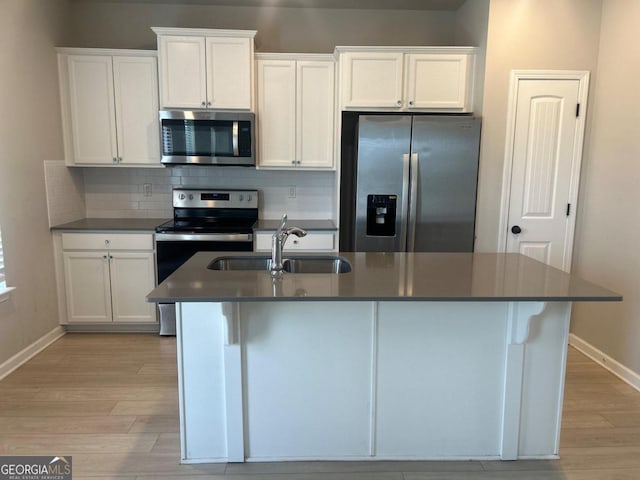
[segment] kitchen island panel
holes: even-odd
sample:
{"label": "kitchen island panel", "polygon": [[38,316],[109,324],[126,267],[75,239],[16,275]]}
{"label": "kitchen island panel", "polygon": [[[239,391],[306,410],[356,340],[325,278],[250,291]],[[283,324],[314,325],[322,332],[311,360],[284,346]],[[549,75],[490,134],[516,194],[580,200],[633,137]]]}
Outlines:
{"label": "kitchen island panel", "polygon": [[[216,462],[227,461],[228,456],[227,439],[227,416],[225,358],[226,323],[222,314],[222,304],[188,303],[177,304],[177,314],[178,378],[180,386],[189,385],[188,390],[179,387],[179,402],[180,412],[182,461],[187,463]],[[189,322],[184,322],[185,317]]]}
{"label": "kitchen island panel", "polygon": [[370,455],[373,308],[370,302],[330,303],[271,303],[240,303],[244,375],[247,458],[254,461],[319,458],[364,458]]}
{"label": "kitchen island panel", "polygon": [[505,366],[507,303],[414,303],[380,302],[377,349],[376,457],[397,459],[454,458],[487,458],[500,456],[501,423]]}

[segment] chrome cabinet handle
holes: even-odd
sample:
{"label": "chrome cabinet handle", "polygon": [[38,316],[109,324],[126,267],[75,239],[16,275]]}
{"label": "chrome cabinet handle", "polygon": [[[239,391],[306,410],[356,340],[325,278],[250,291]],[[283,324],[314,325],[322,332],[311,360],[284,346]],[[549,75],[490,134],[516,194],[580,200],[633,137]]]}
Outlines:
{"label": "chrome cabinet handle", "polygon": [[112,160],[112,161],[114,164],[118,163],[117,157],[113,157]]}
{"label": "chrome cabinet handle", "polygon": [[397,105],[400,106],[401,106],[402,102],[401,100],[397,100]]}
{"label": "chrome cabinet handle", "polygon": [[201,102],[201,107],[205,107],[206,106],[206,102],[204,101]]}
{"label": "chrome cabinet handle", "polygon": [[410,102],[409,100],[409,105],[412,106],[414,105],[414,101],[412,99]]}
{"label": "chrome cabinet handle", "polygon": [[207,106],[211,107],[210,106],[212,105],[210,101],[208,101],[207,104]]}

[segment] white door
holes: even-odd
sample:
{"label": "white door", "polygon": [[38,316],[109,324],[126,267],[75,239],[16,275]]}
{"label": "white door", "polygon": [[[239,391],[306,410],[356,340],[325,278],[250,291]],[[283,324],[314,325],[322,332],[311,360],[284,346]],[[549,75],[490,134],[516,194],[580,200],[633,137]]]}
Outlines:
{"label": "white door", "polygon": [[160,164],[159,144],[157,70],[157,62],[154,57],[114,56],[113,61],[115,103],[116,108],[118,152],[121,164]]}
{"label": "white door", "polygon": [[548,79],[528,78],[517,79],[517,96],[512,103],[515,108],[515,120],[513,124],[513,141],[506,239],[506,251],[518,252],[566,271],[570,269],[576,206],[586,105],[586,87],[587,77],[585,73],[583,78],[552,78]]}
{"label": "white door", "polygon": [[132,253],[110,252],[111,290],[114,322],[147,323],[156,322],[155,309],[155,304],[146,302],[146,296],[155,286],[154,254],[148,252]]}

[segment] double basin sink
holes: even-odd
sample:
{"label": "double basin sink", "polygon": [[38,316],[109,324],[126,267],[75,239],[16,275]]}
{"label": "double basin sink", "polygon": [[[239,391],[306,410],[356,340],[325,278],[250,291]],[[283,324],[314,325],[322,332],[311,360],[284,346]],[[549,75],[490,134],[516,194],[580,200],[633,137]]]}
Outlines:
{"label": "double basin sink", "polygon": [[[351,272],[351,265],[347,259],[339,256],[292,256],[283,260],[283,271],[288,273],[305,274],[339,274]],[[266,256],[225,256],[214,259],[207,267],[212,270],[225,271],[269,271],[271,267],[272,259]]]}

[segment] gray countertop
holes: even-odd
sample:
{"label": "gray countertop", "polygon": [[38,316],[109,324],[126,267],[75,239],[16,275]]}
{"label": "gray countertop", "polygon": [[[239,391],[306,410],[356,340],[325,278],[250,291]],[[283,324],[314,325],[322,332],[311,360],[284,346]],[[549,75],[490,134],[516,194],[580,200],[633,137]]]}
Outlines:
{"label": "gray countertop", "polygon": [[425,253],[339,253],[352,264],[352,272],[340,274],[299,274],[285,273],[281,278],[272,279],[268,271],[216,271],[207,269],[207,265],[218,256],[260,255],[254,253],[220,252],[200,252],[195,255],[148,295],[147,299],[152,302],[166,302],[311,301],[585,301],[619,301],[623,298],[618,294],[519,254]]}
{"label": "gray countertop", "polygon": [[[295,226],[310,231],[317,230],[328,231],[337,230],[336,226],[332,220],[305,220],[287,219],[287,226],[290,227]],[[281,220],[270,220],[260,219],[254,226],[254,231],[257,233],[262,231],[273,232],[279,227]]]}
{"label": "gray countertop", "polygon": [[[84,231],[88,232],[93,231],[155,231],[155,227],[169,220],[158,218],[154,219],[138,218],[87,218],[75,221],[59,225],[52,226],[50,230]],[[333,231],[337,230],[336,226],[332,220],[298,220],[292,219],[287,222],[288,226],[297,226],[309,231]],[[254,226],[254,232],[271,232],[276,230],[280,224],[280,220],[268,220],[260,219]]]}
{"label": "gray countertop", "polygon": [[87,218],[51,227],[51,230],[64,231],[81,231],[85,232],[98,231],[119,231],[132,232],[136,231],[143,232],[155,232],[155,227],[169,220],[167,219],[155,218]]}

